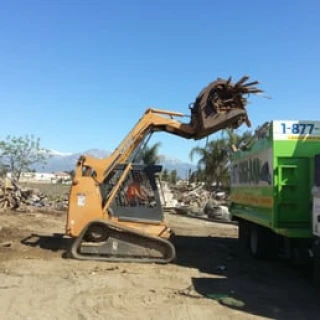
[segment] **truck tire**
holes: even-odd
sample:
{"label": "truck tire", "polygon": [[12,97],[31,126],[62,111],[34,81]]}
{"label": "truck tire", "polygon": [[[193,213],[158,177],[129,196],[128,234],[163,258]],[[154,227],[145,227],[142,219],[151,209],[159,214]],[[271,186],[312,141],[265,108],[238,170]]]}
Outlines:
{"label": "truck tire", "polygon": [[261,259],[266,257],[267,253],[267,240],[265,236],[265,232],[263,228],[259,226],[253,224],[250,226],[249,237],[249,249],[250,253],[254,258]]}
{"label": "truck tire", "polygon": [[313,282],[315,286],[315,287],[320,288],[320,244],[318,240],[316,240],[314,244],[313,251],[313,266],[312,264],[313,270]]}
{"label": "truck tire", "polygon": [[305,247],[296,247],[293,249],[292,258],[293,265],[299,268],[304,268],[308,266],[310,266],[310,257],[308,251],[309,250]]}
{"label": "truck tire", "polygon": [[244,220],[239,220],[238,223],[238,246],[240,253],[247,253],[249,245],[249,232],[250,226],[248,222]]}
{"label": "truck tire", "polygon": [[316,288],[320,288],[320,259],[319,257],[315,257],[313,261],[313,281],[314,285]]}

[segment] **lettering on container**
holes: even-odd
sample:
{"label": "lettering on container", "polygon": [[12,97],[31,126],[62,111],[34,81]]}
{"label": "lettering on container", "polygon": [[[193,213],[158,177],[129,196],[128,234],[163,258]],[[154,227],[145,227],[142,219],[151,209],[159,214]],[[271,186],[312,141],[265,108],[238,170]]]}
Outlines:
{"label": "lettering on container", "polygon": [[272,185],[272,177],[271,152],[267,149],[266,152],[253,156],[238,160],[233,162],[232,167],[232,185]]}

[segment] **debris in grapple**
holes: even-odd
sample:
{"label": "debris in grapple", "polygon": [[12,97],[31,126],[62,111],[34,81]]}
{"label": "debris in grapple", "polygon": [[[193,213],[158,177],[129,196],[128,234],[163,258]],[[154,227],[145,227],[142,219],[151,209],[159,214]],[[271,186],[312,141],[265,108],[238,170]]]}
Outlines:
{"label": "debris in grapple", "polygon": [[203,89],[197,97],[191,109],[192,115],[192,121],[196,122],[199,129],[196,138],[200,139],[204,137],[227,127],[237,128],[245,122],[250,128],[251,124],[246,111],[247,99],[245,95],[262,93],[264,91],[254,86],[260,83],[258,81],[248,82],[249,76],[244,76],[237,82],[233,84],[231,77],[226,80],[219,78]]}

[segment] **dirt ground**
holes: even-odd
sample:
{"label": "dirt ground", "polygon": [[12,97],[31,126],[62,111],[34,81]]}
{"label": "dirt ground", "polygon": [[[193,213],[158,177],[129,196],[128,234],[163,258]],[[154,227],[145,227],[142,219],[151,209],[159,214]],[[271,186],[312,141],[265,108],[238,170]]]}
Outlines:
{"label": "dirt ground", "polygon": [[239,256],[237,248],[237,226],[212,222],[167,214],[169,224],[176,232],[175,244],[177,252],[177,262],[167,265],[121,264],[87,261],[80,261],[64,258],[64,254],[69,244],[68,239],[43,235],[39,238],[28,239],[32,233],[53,233],[60,234],[64,233],[65,213],[0,213],[0,242],[12,241],[11,247],[0,247],[0,318],[9,320],[22,319],[51,319],[111,319],[148,319],[175,320],[184,319],[319,319],[319,293],[313,289],[308,272],[296,269],[280,261],[266,262],[254,261],[249,257]]}

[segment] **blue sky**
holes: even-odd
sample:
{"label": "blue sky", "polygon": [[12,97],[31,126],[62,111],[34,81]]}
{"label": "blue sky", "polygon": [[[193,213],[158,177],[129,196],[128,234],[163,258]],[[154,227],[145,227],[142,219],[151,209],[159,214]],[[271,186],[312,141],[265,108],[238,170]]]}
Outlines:
{"label": "blue sky", "polygon": [[[232,76],[236,79],[247,73],[253,80],[261,80],[261,86],[272,99],[252,98],[248,111],[254,127],[270,119],[320,119],[319,92],[320,21],[318,17],[320,10],[320,1],[212,1],[134,0],[128,1],[41,0],[18,1],[0,1],[0,106],[1,114],[0,139],[9,134],[15,135],[34,134],[42,139],[42,146],[64,152],[77,152],[95,148],[113,150],[131,129],[148,106],[188,113],[188,106],[204,86],[218,77]],[[151,142],[161,141],[160,153],[186,161],[192,147],[205,144],[205,139],[199,142],[186,140],[166,134],[155,135]]]}

